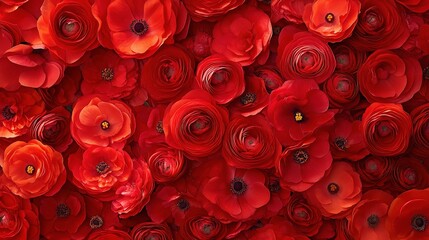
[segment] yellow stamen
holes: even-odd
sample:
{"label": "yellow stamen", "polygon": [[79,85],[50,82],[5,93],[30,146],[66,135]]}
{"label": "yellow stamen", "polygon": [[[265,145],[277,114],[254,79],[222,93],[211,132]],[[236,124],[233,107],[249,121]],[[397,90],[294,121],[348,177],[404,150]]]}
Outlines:
{"label": "yellow stamen", "polygon": [[296,112],[295,115],[295,121],[297,122],[301,122],[303,120],[303,116],[301,112]]}
{"label": "yellow stamen", "polygon": [[101,124],[101,128],[104,130],[106,130],[110,128],[110,123],[107,121],[103,121]]}
{"label": "yellow stamen", "polygon": [[35,167],[31,165],[27,165],[25,170],[28,175],[33,175],[35,171]]}

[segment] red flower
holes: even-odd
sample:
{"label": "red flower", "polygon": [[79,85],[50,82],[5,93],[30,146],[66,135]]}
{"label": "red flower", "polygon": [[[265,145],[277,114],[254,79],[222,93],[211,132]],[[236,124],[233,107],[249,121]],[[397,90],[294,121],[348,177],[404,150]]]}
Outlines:
{"label": "red flower", "polygon": [[245,89],[244,71],[242,67],[239,63],[231,61],[221,55],[211,55],[201,61],[198,65],[196,72],[196,82],[199,87],[211,94],[218,104],[224,104],[228,103],[243,93]]}
{"label": "red flower", "polygon": [[309,204],[303,196],[299,193],[294,193],[291,198],[287,206],[284,210],[284,215],[290,220],[294,227],[296,229],[300,232],[304,233],[308,236],[313,236],[318,233],[323,223],[322,219],[322,215],[319,209],[315,206]]}
{"label": "red flower", "polygon": [[409,240],[414,239],[428,239],[429,223],[428,221],[429,217],[429,188],[424,190],[409,190],[399,195],[391,204],[388,212],[388,216],[386,222],[386,226],[390,234],[390,239],[394,240],[405,239]]}
{"label": "red flower", "polygon": [[151,0],[142,2],[135,0],[128,1],[124,0],[116,1],[111,0],[107,1],[103,0],[96,0],[92,8],[92,11],[99,24],[98,38],[102,46],[115,50],[122,58],[146,58],[152,55],[165,43],[173,43],[173,36],[176,30],[176,17],[172,7],[172,0],[159,1],[161,0]]}
{"label": "red flower", "polygon": [[405,112],[400,104],[386,103],[387,104],[377,103],[372,103],[365,111],[362,118],[362,123],[364,138],[368,149],[372,154],[382,156],[391,156],[398,155],[405,152],[407,150],[412,129],[411,120],[409,114]]}
{"label": "red flower", "polygon": [[133,238],[126,232],[119,230],[112,229],[108,230],[105,230],[95,231],[88,236],[87,240],[106,240],[104,239],[113,240],[133,240]]}
{"label": "red flower", "polygon": [[8,21],[3,20],[1,16],[0,19],[0,56],[2,56],[6,51],[14,46],[19,44],[21,40],[21,35],[19,27],[15,24]]}
{"label": "red flower", "polygon": [[243,168],[247,169],[256,168],[269,168],[273,167],[275,162],[280,158],[281,150],[281,145],[275,137],[268,122],[261,115],[246,117],[239,116],[231,120],[224,135],[222,154],[227,163],[231,166],[238,168]]}
{"label": "red flower", "polygon": [[[263,12],[257,8],[252,6],[245,6],[235,11],[230,13],[217,22],[213,30],[213,39],[211,47],[212,53],[223,54],[229,61],[237,62],[244,66],[250,65],[256,61],[261,64],[265,63],[266,59],[268,56],[268,48],[272,33],[272,29],[269,17]],[[216,6],[220,3],[216,2]]]}
{"label": "red flower", "polygon": [[329,105],[329,101],[325,93],[320,90],[316,83],[312,80],[288,80],[282,86],[271,93],[267,111],[267,116],[277,133],[277,136],[281,143],[286,146],[296,144],[306,137],[311,136],[319,127],[326,125],[333,120],[334,112],[328,109]]}
{"label": "red flower", "polygon": [[336,61],[336,71],[338,71],[342,73],[346,73],[353,74],[357,72],[360,67],[366,59],[366,52],[359,49],[354,48],[352,45],[342,43],[338,43],[332,47],[332,49],[334,53]]}
{"label": "red flower", "polygon": [[423,13],[429,10],[429,1],[427,0],[395,0],[400,4],[401,4],[413,12],[419,13]]}
{"label": "red flower", "polygon": [[359,174],[362,181],[362,185],[365,187],[377,187],[382,188],[386,187],[386,183],[390,176],[392,167],[392,161],[383,157],[369,156],[361,160],[356,162],[356,170]]}
{"label": "red flower", "polygon": [[3,184],[16,195],[20,196],[23,198],[34,198],[42,195],[51,196],[59,191],[66,179],[66,172],[63,163],[63,158],[61,154],[50,147],[41,143],[37,140],[30,140],[28,143],[21,141],[12,142],[5,150],[4,155],[4,159],[0,159],[0,163],[3,173],[0,177],[2,184]]}
{"label": "red flower", "polygon": [[392,167],[390,176],[391,180],[391,185],[388,189],[394,192],[400,193],[407,190],[416,189],[423,189],[429,187],[429,172],[421,162],[417,159],[409,157],[402,157],[398,159],[395,159]]}
{"label": "red flower", "polygon": [[195,63],[193,57],[179,45],[168,45],[163,47],[147,60],[143,66],[141,80],[142,85],[147,91],[150,97],[154,102],[161,103],[168,103],[181,97],[190,90],[194,81],[194,73]]}
{"label": "red flower", "polygon": [[245,117],[253,116],[258,114],[268,105],[269,95],[266,89],[265,83],[263,78],[253,75],[249,75],[245,77],[245,85],[246,87],[244,91],[239,97],[234,100],[230,106],[230,110],[233,116],[239,114]]}
{"label": "red flower", "polygon": [[38,212],[36,207],[29,200],[23,199],[13,194],[6,189],[2,187],[0,189],[0,207],[1,225],[0,238],[6,240],[15,240],[38,239],[40,234],[40,226]]}
{"label": "red flower", "polygon": [[413,145],[412,152],[418,156],[425,157],[429,155],[429,103],[420,106],[416,108],[411,112],[411,116],[413,123],[412,122],[413,128],[413,135],[412,133]]}
{"label": "red flower", "polygon": [[359,0],[348,0],[339,2],[334,0],[316,0],[311,4],[307,4],[304,9],[303,16],[303,20],[309,31],[331,42],[338,42],[350,37],[357,22],[360,11],[361,4]]}
{"label": "red flower", "polygon": [[246,0],[220,0],[222,1],[214,0],[201,1],[191,0],[182,0],[189,13],[192,17],[193,20],[198,22],[203,20],[207,20],[212,21],[219,17],[236,8],[243,4]]}
{"label": "red flower", "polygon": [[334,73],[323,85],[323,90],[327,95],[329,99],[330,105],[333,108],[347,109],[351,109],[358,105],[360,100],[359,92],[359,88],[357,82],[354,77],[348,74],[338,73]]}
{"label": "red flower", "polygon": [[132,239],[136,240],[143,239],[153,239],[166,240],[173,239],[173,236],[169,226],[165,223],[161,224],[157,224],[149,222],[143,222],[133,227],[133,228],[130,234],[132,238]]}
{"label": "red flower", "polygon": [[158,105],[154,108],[145,106],[138,107],[140,108],[135,108],[136,112],[136,122],[142,123],[136,125],[136,134],[134,135],[139,144],[139,147],[143,150],[150,148],[154,144],[165,143],[165,138],[163,124],[163,119],[164,113],[166,106],[164,105]]}
{"label": "red flower", "polygon": [[268,93],[270,93],[274,90],[278,88],[282,85],[284,81],[279,72],[277,68],[273,66],[262,66],[255,69],[254,74],[264,80],[266,89]]}
{"label": "red flower", "polygon": [[191,239],[212,240],[219,240],[224,239],[227,235],[228,231],[227,226],[223,224],[213,216],[208,216],[203,213],[198,213],[200,214],[195,214],[190,216],[186,218],[183,225],[180,229],[180,235],[185,239]]}
{"label": "red flower", "polygon": [[248,231],[248,237],[245,239],[254,240],[258,240],[262,239],[267,240],[309,240],[309,238],[304,235],[296,230],[292,224],[287,219],[283,218],[277,216],[270,219],[269,223],[262,227],[252,231]]}
{"label": "red flower", "polygon": [[78,60],[82,58],[86,51],[96,48],[98,45],[96,33],[97,29],[97,23],[91,12],[91,6],[88,1],[72,0],[47,0],[43,2],[41,9],[42,16],[37,20],[37,27],[39,31],[40,37],[44,45],[46,45],[49,50],[68,64],[76,63]]}
{"label": "red flower", "polygon": [[155,181],[160,183],[171,182],[176,180],[181,177],[183,173],[185,168],[186,160],[183,155],[182,151],[163,145],[159,145],[161,146],[157,147],[152,151],[150,156],[147,161],[150,170]]}
{"label": "red flower", "polygon": [[163,125],[166,141],[169,145],[185,152],[187,156],[193,159],[209,156],[220,149],[227,122],[228,122],[228,115],[226,109],[217,105],[212,97],[206,92],[202,90],[194,90],[189,92],[180,100],[171,104],[166,110],[163,120]]}
{"label": "red flower", "polygon": [[128,138],[134,133],[135,127],[135,118],[129,106],[122,102],[117,100],[106,100],[102,97],[91,95],[80,97],[76,102],[72,112],[71,133],[75,141],[83,148],[88,148],[91,146],[109,146],[118,148],[122,148],[125,144]]}
{"label": "red flower", "polygon": [[332,218],[340,218],[346,216],[355,204],[357,204],[360,200],[362,195],[361,191],[362,187],[359,174],[354,171],[351,165],[345,162],[335,162],[332,166],[330,173],[323,178],[311,188],[305,192],[305,196],[310,203],[319,208],[324,216]]}
{"label": "red flower", "polygon": [[304,11],[305,5],[312,3],[313,3],[313,0],[272,0],[271,3],[271,19],[273,23],[274,23],[278,22],[281,18],[288,20],[286,21],[292,22],[298,24],[303,23],[303,21],[302,16]]}

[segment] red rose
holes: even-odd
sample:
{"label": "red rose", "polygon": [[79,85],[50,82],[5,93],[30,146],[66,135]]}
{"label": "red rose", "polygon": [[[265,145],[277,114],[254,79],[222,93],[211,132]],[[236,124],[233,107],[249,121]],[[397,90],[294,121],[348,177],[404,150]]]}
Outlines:
{"label": "red rose", "polygon": [[330,42],[338,42],[350,37],[357,22],[360,11],[361,4],[359,0],[348,0],[344,1],[326,0],[316,0],[311,4],[307,4],[304,9],[303,16],[303,20],[309,31],[325,39]]}
{"label": "red rose", "polygon": [[122,148],[125,144],[128,138],[134,133],[135,127],[135,118],[129,106],[122,102],[117,100],[104,100],[104,98],[92,95],[80,97],[76,102],[72,112],[71,131],[72,136],[77,143],[83,148],[88,148],[91,146],[109,146],[118,148]]}
{"label": "red rose", "polygon": [[211,55],[201,61],[198,65],[196,72],[196,82],[199,87],[211,94],[218,104],[224,104],[228,103],[243,93],[245,89],[244,71],[240,64],[229,60],[222,55]]}
{"label": "red rose", "polygon": [[134,226],[130,234],[133,240],[147,239],[168,240],[173,239],[173,236],[169,226],[166,224],[157,224],[149,222],[144,222]]}
{"label": "red rose", "polygon": [[360,91],[369,102],[385,102],[402,103],[411,99],[416,92],[420,89],[422,82],[422,71],[419,63],[416,59],[401,52],[394,52],[387,50],[377,50],[368,57],[358,72],[358,79]]}
{"label": "red rose", "polygon": [[173,36],[176,30],[176,17],[172,7],[172,0],[159,1],[161,0],[152,0],[141,2],[136,0],[128,1],[122,0],[118,1],[110,0],[96,0],[92,7],[92,11],[99,24],[98,31],[98,38],[102,46],[107,48],[114,49],[122,58],[146,58],[152,55],[165,43],[173,43]]}
{"label": "red rose", "polygon": [[147,163],[154,179],[156,181],[160,183],[171,182],[176,180],[181,177],[184,171],[185,163],[186,165],[186,160],[183,155],[182,151],[166,146],[162,145],[153,150],[150,156],[147,161]]}
{"label": "red rose", "polygon": [[220,149],[228,118],[228,114],[225,108],[218,106],[210,95],[206,92],[202,90],[194,90],[189,92],[180,100],[171,104],[166,110],[163,120],[163,125],[166,141],[169,145],[185,152],[187,156],[193,159],[204,157],[213,154]]}
{"label": "red rose", "polygon": [[195,63],[193,57],[179,45],[168,45],[163,47],[147,60],[143,66],[141,80],[142,85],[147,91],[150,97],[154,102],[161,103],[168,103],[181,97],[190,90],[194,81],[194,73]]}
{"label": "red rose", "polygon": [[272,0],[271,3],[271,19],[273,23],[274,23],[278,22],[281,18],[288,20],[286,21],[292,22],[298,24],[303,23],[302,14],[303,16],[304,9],[307,4],[313,3],[313,0]]}
{"label": "red rose", "polygon": [[323,85],[323,90],[327,95],[329,99],[330,105],[333,108],[347,109],[351,109],[355,107],[359,103],[360,99],[359,92],[359,88],[356,79],[352,76],[348,74],[338,73],[334,73]]}
{"label": "red rose", "polygon": [[246,0],[220,0],[222,1],[214,0],[199,1],[193,0],[182,0],[189,13],[192,17],[193,20],[198,22],[200,21],[207,20],[211,21],[215,20],[219,17],[236,8],[243,4]]}
{"label": "red rose", "polygon": [[429,10],[429,1],[427,0],[395,0],[400,4],[401,4],[413,12],[419,13],[423,13]]}
{"label": "red rose", "polygon": [[133,240],[130,235],[126,232],[119,230],[113,229],[109,229],[111,230],[105,230],[95,231],[88,236],[87,240],[107,240],[105,239],[112,240]]}
{"label": "red rose", "polygon": [[423,158],[429,155],[429,103],[420,106],[414,109],[411,114],[413,129],[412,139],[414,144],[412,146],[412,153]]}
{"label": "red rose", "polygon": [[[270,40],[272,36],[272,29],[269,17],[263,12],[257,8],[252,6],[245,6],[235,11],[230,13],[217,22],[213,30],[213,39],[211,47],[212,53],[223,54],[229,61],[237,62],[244,66],[250,65],[256,61],[260,64],[264,64],[268,55],[268,48]],[[220,4],[217,1],[216,5]]]}
{"label": "red rose", "polygon": [[91,12],[91,6],[88,1],[74,0],[47,0],[43,2],[41,9],[42,16],[37,20],[37,27],[39,31],[40,37],[44,45],[46,45],[48,49],[68,64],[73,64],[83,57],[86,51],[96,48],[98,44],[96,33],[97,29],[97,22]]}
{"label": "red rose", "polygon": [[409,114],[405,112],[400,104],[386,103],[372,103],[365,111],[362,118],[362,125],[364,137],[368,149],[372,154],[382,156],[391,156],[398,155],[405,152],[407,150],[412,130],[412,123]]}
{"label": "red rose", "polygon": [[63,158],[61,154],[53,149],[49,146],[43,144],[37,140],[31,140],[27,143],[22,141],[17,141],[9,145],[5,150],[4,155],[4,159],[0,159],[0,163],[3,173],[0,177],[2,183],[15,194],[24,198],[34,198],[42,195],[51,196],[59,191],[66,179],[66,171],[63,164]]}

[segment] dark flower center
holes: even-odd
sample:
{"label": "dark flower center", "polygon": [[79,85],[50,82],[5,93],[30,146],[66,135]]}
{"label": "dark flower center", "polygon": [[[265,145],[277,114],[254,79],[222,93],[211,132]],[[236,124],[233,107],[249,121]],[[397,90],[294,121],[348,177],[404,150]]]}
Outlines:
{"label": "dark flower center", "polygon": [[246,193],[247,188],[247,184],[242,180],[244,179],[239,178],[235,178],[231,181],[230,185],[230,189],[233,194],[238,195],[242,195],[245,191]]}
{"label": "dark flower center", "polygon": [[96,170],[99,174],[103,174],[107,172],[110,167],[109,166],[106,162],[102,161],[100,162],[96,165]]}
{"label": "dark flower center", "polygon": [[161,66],[161,70],[164,76],[166,77],[167,81],[168,81],[174,76],[176,72],[176,68],[174,66],[171,62],[167,62],[169,63],[164,63],[162,67]]}
{"label": "dark flower center", "polygon": [[13,118],[16,114],[17,113],[13,112],[9,106],[5,106],[2,110],[2,117],[3,115],[4,119],[9,120]]}
{"label": "dark flower center", "polygon": [[302,149],[298,149],[300,150],[296,150],[293,154],[293,157],[296,163],[301,164],[302,164],[308,161],[309,157],[308,152]]}
{"label": "dark flower center", "polygon": [[146,33],[147,32],[149,27],[146,21],[139,19],[140,20],[135,20],[131,23],[130,27],[132,32],[140,36]]}
{"label": "dark flower center", "polygon": [[392,132],[393,131],[390,124],[386,121],[384,121],[380,122],[377,126],[377,131],[378,135],[381,135],[379,136],[384,137],[390,135]]}
{"label": "dark flower center", "polygon": [[378,216],[373,214],[371,215],[367,218],[367,222],[369,227],[374,228],[378,225],[380,220]]}
{"label": "dark flower center", "polygon": [[114,71],[113,69],[109,67],[110,68],[105,68],[101,71],[101,75],[102,79],[106,80],[107,81],[111,81],[114,77]]}
{"label": "dark flower center", "polygon": [[347,150],[346,149],[347,140],[345,138],[341,137],[337,137],[334,142],[337,148],[343,151]]}
{"label": "dark flower center", "polygon": [[32,165],[27,165],[25,169],[25,170],[28,175],[32,175],[34,174],[36,170],[34,166]]}
{"label": "dark flower center", "polygon": [[332,183],[328,184],[328,185],[327,189],[330,194],[334,194],[338,193],[339,189],[340,189],[338,185],[335,183]]}
{"label": "dark flower center", "polygon": [[180,210],[185,211],[189,209],[190,207],[190,206],[189,202],[185,199],[181,198],[177,203],[176,205]]}
{"label": "dark flower center", "polygon": [[425,230],[427,226],[428,222],[425,216],[419,215],[415,215],[417,216],[414,216],[411,222],[411,225],[414,230],[419,231],[425,231]]}
{"label": "dark flower center", "polygon": [[365,14],[364,15],[364,21],[367,26],[372,30],[378,30],[381,26],[383,22],[382,18],[381,20],[381,15],[373,11],[369,11]]}
{"label": "dark flower center", "polygon": [[156,131],[159,133],[164,133],[163,126],[163,122],[162,121],[158,121],[156,127]]}
{"label": "dark flower center", "polygon": [[100,125],[101,125],[101,129],[104,130],[106,130],[110,128],[110,124],[107,120],[103,120],[105,121],[102,121]]}
{"label": "dark flower center", "polygon": [[204,224],[202,228],[202,232],[206,235],[212,234],[211,233],[213,229],[213,226],[209,224]]}
{"label": "dark flower center", "polygon": [[212,85],[217,85],[222,83],[226,81],[229,77],[229,72],[225,70],[221,69],[222,70],[216,70],[218,71],[214,72],[210,79]]}
{"label": "dark flower center", "polygon": [[268,187],[269,187],[270,192],[274,192],[274,193],[279,191],[280,189],[280,185],[278,180],[275,180],[270,182]]}
{"label": "dark flower center", "polygon": [[417,179],[417,174],[415,170],[416,169],[408,168],[403,171],[404,181],[406,184],[411,185],[415,184]]}
{"label": "dark flower center", "polygon": [[336,88],[339,92],[346,92],[350,90],[350,84],[349,82],[345,80],[342,80],[338,82]]}
{"label": "dark flower center", "polygon": [[296,122],[300,122],[304,121],[304,115],[300,112],[298,111],[294,113],[294,118]]}
{"label": "dark flower center", "polygon": [[69,216],[71,212],[70,208],[66,205],[67,204],[62,203],[58,205],[57,206],[56,211],[56,215],[61,218],[64,218]]}
{"label": "dark flower center", "polygon": [[78,20],[65,18],[65,19],[62,20],[60,24],[62,33],[65,37],[69,37],[75,35],[79,30],[80,32],[80,23],[77,21]]}
{"label": "dark flower center", "polygon": [[240,97],[241,104],[242,103],[244,105],[251,104],[249,103],[254,103],[256,100],[256,94],[254,93],[246,93],[244,94]]}
{"label": "dark flower center", "polygon": [[273,34],[275,35],[279,35],[282,29],[280,26],[273,26]]}
{"label": "dark flower center", "polygon": [[330,13],[328,13],[327,15],[326,13],[325,20],[326,22],[331,23],[335,20],[335,18],[334,14]]}
{"label": "dark flower center", "polygon": [[103,223],[103,219],[99,216],[98,215],[91,217],[90,222],[90,224],[89,222],[91,229],[96,229],[102,227],[104,222]]}

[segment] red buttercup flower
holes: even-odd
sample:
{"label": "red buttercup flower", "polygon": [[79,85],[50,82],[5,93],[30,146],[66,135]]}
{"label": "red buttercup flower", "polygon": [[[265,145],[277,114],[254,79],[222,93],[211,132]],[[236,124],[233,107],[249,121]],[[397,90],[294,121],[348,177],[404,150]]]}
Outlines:
{"label": "red buttercup flower", "polygon": [[108,229],[110,230],[105,230],[95,231],[88,236],[87,240],[103,240],[107,239],[112,240],[133,240],[133,238],[126,232],[120,230],[112,229]]}
{"label": "red buttercup flower", "polygon": [[21,38],[21,33],[19,27],[15,24],[11,22],[3,20],[0,16],[0,56],[2,56],[4,52],[16,45],[17,45],[21,42],[22,36]]}
{"label": "red buttercup flower", "polygon": [[356,170],[359,174],[362,182],[363,187],[379,187],[381,188],[386,186],[386,183],[389,179],[392,167],[392,161],[387,158],[383,157],[372,156],[368,156],[362,160],[356,162]]}
{"label": "red buttercup flower", "polygon": [[415,0],[417,1],[409,0],[395,0],[400,4],[401,4],[413,12],[419,13],[423,13],[429,10],[429,1],[427,0]]}
{"label": "red buttercup flower", "polygon": [[270,93],[274,90],[278,88],[282,85],[284,81],[279,72],[277,68],[273,66],[262,66],[255,69],[254,74],[264,80],[266,89],[268,93]]}
{"label": "red buttercup flower", "polygon": [[38,239],[40,234],[40,225],[38,213],[36,206],[32,204],[29,200],[21,198],[13,194],[9,191],[3,187],[0,187],[0,207],[1,225],[0,238],[6,240],[15,240]]}
{"label": "red buttercup flower", "polygon": [[204,240],[225,239],[228,233],[227,225],[223,224],[213,216],[208,216],[204,213],[195,214],[190,216],[186,218],[184,223],[179,231],[181,236],[185,239],[199,239]]}
{"label": "red buttercup flower", "polygon": [[139,76],[139,70],[138,63],[133,59],[121,59],[115,52],[101,48],[95,49],[97,50],[92,51],[88,59],[80,66],[82,71],[83,79],[81,86],[81,90],[84,95],[97,94],[101,94],[110,98],[124,98],[129,97],[136,86]]}
{"label": "red buttercup flower", "polygon": [[330,105],[333,108],[347,109],[351,109],[358,105],[360,100],[359,89],[357,82],[355,78],[349,74],[343,73],[334,73],[323,85],[323,90],[327,95],[329,99]]}
{"label": "red buttercup flower", "polygon": [[72,112],[71,133],[74,140],[83,148],[88,148],[91,146],[109,146],[118,148],[122,148],[125,144],[128,138],[134,133],[135,127],[135,118],[129,106],[122,102],[117,100],[108,100],[100,96],[94,95],[80,97],[76,102]]}
{"label": "red buttercup flower", "polygon": [[361,181],[358,173],[354,171],[353,167],[349,164],[345,162],[335,162],[332,166],[330,173],[327,175],[305,192],[305,196],[309,202],[320,209],[323,216],[334,218],[341,218],[347,215],[355,204],[357,204],[360,200],[362,195],[361,191],[362,187]]}
{"label": "red buttercup flower", "polygon": [[276,138],[269,123],[260,114],[255,116],[247,117],[238,116],[231,120],[228,125],[225,133],[222,150],[222,154],[227,163],[232,167],[248,169],[255,168],[272,168],[275,162],[280,158],[281,150],[281,145]]}
{"label": "red buttercup flower", "polygon": [[391,156],[398,155],[405,152],[408,148],[410,137],[412,130],[412,123],[409,114],[405,112],[400,104],[386,103],[372,103],[365,111],[362,118],[362,124],[364,139],[368,149],[372,154],[380,156]]}
{"label": "red buttercup flower", "polygon": [[367,239],[380,240],[389,239],[389,233],[386,228],[385,225],[387,214],[390,204],[393,200],[393,196],[387,193],[380,190],[370,190],[364,194],[361,201],[354,207],[352,212],[348,217],[348,222],[349,230],[351,235],[358,239]]}
{"label": "red buttercup flower", "polygon": [[359,49],[354,48],[352,45],[348,44],[338,43],[332,47],[332,49],[334,53],[336,61],[336,71],[343,73],[347,73],[352,74],[356,73],[360,67],[366,59],[366,52]]}
{"label": "red buttercup flower", "polygon": [[410,190],[402,193],[393,200],[390,206],[386,222],[386,226],[390,234],[390,239],[396,240],[403,239],[411,240],[412,239],[428,239],[429,223],[428,221],[429,217],[429,190],[428,188],[424,190]]}
{"label": "red buttercup flower", "polygon": [[361,121],[357,120],[352,120],[349,116],[345,115],[337,115],[335,119],[335,123],[330,132],[329,140],[330,142],[332,155],[334,159],[346,159],[354,161],[357,161],[362,159],[370,153],[367,148],[361,131],[362,125]]}
{"label": "red buttercup flower", "polygon": [[280,160],[276,162],[276,170],[280,177],[280,182],[283,187],[292,189],[294,191],[302,192],[307,190],[322,178],[331,166],[332,162],[332,157],[329,144],[329,136],[327,132],[322,132],[314,134],[296,145],[285,149]]}
{"label": "red buttercup flower", "polygon": [[407,190],[416,189],[423,189],[429,187],[429,172],[421,162],[417,159],[410,157],[401,157],[394,160],[390,176],[391,180],[391,185],[388,189],[395,192],[401,193]]}
{"label": "red buttercup flower", "polygon": [[323,223],[322,218],[322,214],[318,208],[308,203],[304,197],[299,193],[294,193],[291,198],[287,206],[284,210],[284,215],[290,220],[294,227],[294,228],[308,236],[313,236],[318,233]]}
{"label": "red buttercup flower", "polygon": [[215,54],[203,59],[198,65],[196,72],[196,82],[199,87],[211,94],[218,104],[224,104],[228,103],[243,93],[245,89],[245,85],[244,72],[242,67],[239,63],[231,61],[222,55],[217,55]]}
{"label": "red buttercup flower", "polygon": [[311,4],[307,4],[304,9],[303,16],[303,20],[309,31],[331,42],[338,42],[350,37],[356,25],[360,11],[361,4],[359,0],[348,0],[339,2],[334,0],[316,0]]}
{"label": "red buttercup flower", "polygon": [[291,25],[283,28],[280,34],[277,59],[277,65],[282,75],[286,79],[297,79],[299,80],[312,79],[319,83],[326,81],[330,77],[334,71],[336,66],[335,57],[331,49],[327,43],[310,33],[297,28],[297,27]]}
{"label": "red buttercup flower", "polygon": [[1,112],[0,119],[0,137],[7,138],[12,138],[23,135],[27,133],[33,120],[38,116],[43,114],[45,111],[45,106],[39,94],[35,90],[27,88],[22,88],[17,91],[13,92],[7,92],[0,89],[0,99],[3,99],[0,103],[0,108]]}
{"label": "red buttercup flower", "polygon": [[[250,6],[244,6],[236,11],[230,13],[216,23],[213,30],[213,39],[211,47],[212,53],[223,54],[228,60],[239,63],[243,66],[248,66],[255,62],[262,64],[266,61],[269,51],[268,47],[272,34],[272,29],[269,17],[262,11],[255,7],[248,5]],[[217,1],[216,5],[220,6]]]}
{"label": "red buttercup flower", "polygon": [[228,119],[228,114],[225,108],[218,106],[212,96],[203,90],[192,90],[185,95],[182,99],[173,103],[166,109],[163,121],[163,126],[166,142],[171,146],[180,150],[184,151],[189,158],[194,159],[208,156],[213,154],[221,148],[222,141]]}
{"label": "red buttercup flower", "polygon": [[98,46],[97,35],[97,22],[91,12],[91,5],[88,1],[72,0],[45,0],[41,8],[42,16],[38,19],[37,24],[41,40],[48,49],[68,64],[72,64],[81,59],[86,52],[95,48]]}
{"label": "red buttercup flower", "polygon": [[154,101],[160,103],[168,103],[181,97],[190,90],[194,81],[194,73],[195,63],[193,57],[179,45],[168,45],[163,47],[147,60],[143,66],[141,80],[142,85],[147,91],[150,98]]}
{"label": "red buttercup flower", "polygon": [[172,0],[163,1],[157,0],[153,0],[141,2],[136,0],[128,1],[123,0],[119,1],[112,1],[96,0],[92,8],[92,11],[99,24],[98,38],[102,46],[115,50],[122,58],[146,58],[152,55],[165,43],[173,43],[173,36],[176,30],[176,17],[172,7]]}
{"label": "red buttercup flower", "polygon": [[158,146],[152,151],[150,156],[147,161],[150,170],[155,181],[160,183],[171,182],[176,180],[181,177],[184,172],[186,161],[183,155],[182,151],[163,145]]}
{"label": "red buttercup flower", "polygon": [[219,17],[226,14],[228,12],[237,8],[243,4],[246,0],[230,0],[226,1],[226,0],[217,1],[213,0],[204,1],[186,0],[182,0],[189,13],[192,17],[193,20],[198,22],[205,20],[211,21],[215,20]]}
{"label": "red buttercup flower", "polygon": [[290,22],[292,22],[298,24],[303,23],[303,19],[302,18],[305,6],[308,4],[313,3],[313,0],[272,0],[271,3],[271,19],[273,23],[277,22],[281,19],[285,19]]}
{"label": "red buttercup flower", "polygon": [[413,127],[413,131],[412,140],[414,144],[412,146],[412,153],[416,155],[421,157],[425,157],[429,155],[429,103],[420,106],[416,108],[411,112],[411,116],[413,123],[412,122]]}
{"label": "red buttercup flower", "polygon": [[334,116],[334,111],[328,110],[329,106],[329,101],[325,93],[321,91],[315,81],[311,80],[288,80],[282,86],[271,93],[267,111],[267,116],[277,133],[277,136],[281,143],[286,146],[295,144],[307,137],[313,134],[314,131],[332,121]]}
{"label": "red buttercup flower", "polygon": [[170,228],[166,223],[160,224],[153,223],[149,222],[143,222],[133,227],[133,228],[130,234],[133,240],[146,239],[153,239],[166,240],[173,239],[173,235],[171,230]]}
{"label": "red buttercup flower", "polygon": [[370,51],[381,49],[395,49],[401,47],[406,41],[410,35],[409,31],[403,10],[394,0],[387,0],[382,2],[377,0],[362,0],[361,12],[359,15],[359,19],[357,24],[350,39],[352,44],[359,50]]}
{"label": "red buttercup flower", "polygon": [[1,182],[15,194],[24,198],[34,198],[42,195],[51,196],[59,191],[66,179],[66,171],[63,164],[63,158],[61,154],[53,149],[49,146],[43,144],[37,140],[30,140],[28,143],[21,141],[12,142],[5,150],[4,155],[4,159],[0,159],[0,164],[3,174],[0,176]]}
{"label": "red buttercup flower", "polygon": [[72,174],[72,183],[81,189],[85,190],[89,194],[94,196],[102,200],[110,200],[114,199],[114,195],[116,188],[122,184],[126,183],[130,176],[133,169],[133,161],[126,151],[116,149],[109,147],[90,147],[84,151],[80,150],[73,154],[71,154],[68,160],[68,166]]}
{"label": "red buttercup flower", "polygon": [[403,52],[395,52],[387,50],[377,50],[369,56],[358,72],[358,79],[360,91],[369,102],[385,102],[402,103],[411,99],[416,92],[420,89],[422,82],[422,71],[419,62],[413,57],[405,55]]}

